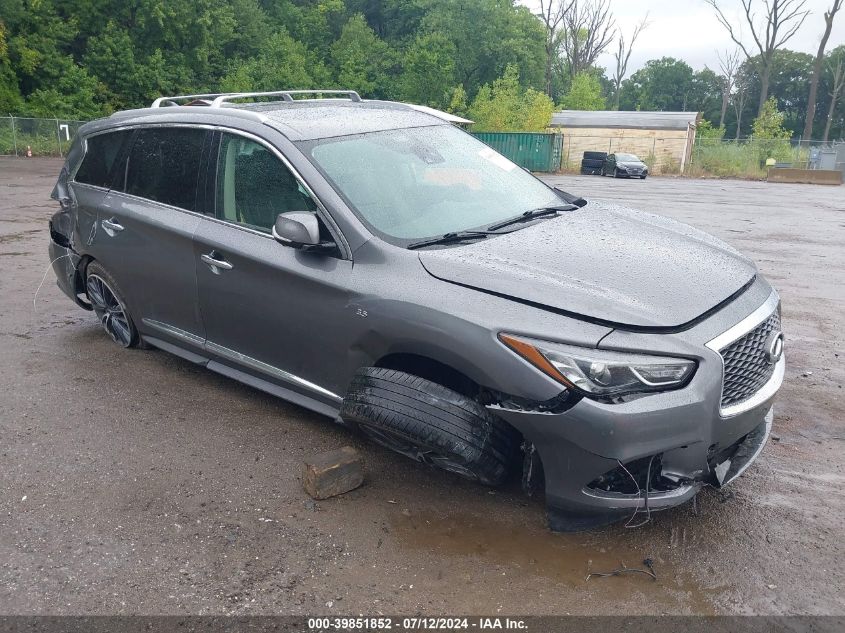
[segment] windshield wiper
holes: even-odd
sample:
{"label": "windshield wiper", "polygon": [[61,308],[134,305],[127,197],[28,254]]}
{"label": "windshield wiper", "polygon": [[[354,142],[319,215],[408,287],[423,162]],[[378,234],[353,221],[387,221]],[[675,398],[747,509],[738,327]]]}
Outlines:
{"label": "windshield wiper", "polygon": [[555,215],[559,212],[564,211],[571,211],[580,208],[573,204],[557,206],[540,208],[526,211],[515,217],[503,221],[488,227],[487,231],[494,231],[515,224],[532,220],[541,217],[551,215]]}
{"label": "windshield wiper", "polygon": [[489,235],[498,235],[498,233],[487,231],[469,230],[460,231],[447,233],[439,237],[429,239],[411,243],[406,246],[407,249],[415,249],[431,245],[454,243],[474,239],[484,239]]}

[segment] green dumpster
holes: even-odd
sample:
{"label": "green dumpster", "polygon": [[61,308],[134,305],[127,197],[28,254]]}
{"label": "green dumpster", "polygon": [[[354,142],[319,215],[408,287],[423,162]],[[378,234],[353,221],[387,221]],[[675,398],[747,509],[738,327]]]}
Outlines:
{"label": "green dumpster", "polygon": [[472,132],[474,136],[518,165],[531,171],[540,172],[553,172],[558,171],[561,158],[562,138],[561,134],[503,132]]}

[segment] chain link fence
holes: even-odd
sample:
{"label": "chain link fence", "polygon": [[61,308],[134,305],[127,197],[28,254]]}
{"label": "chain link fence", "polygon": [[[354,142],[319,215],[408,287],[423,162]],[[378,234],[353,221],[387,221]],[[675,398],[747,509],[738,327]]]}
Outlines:
{"label": "chain link fence", "polygon": [[816,170],[820,169],[845,171],[845,143],[825,142],[814,140],[802,140],[750,139],[734,140],[696,138],[690,161],[689,175],[730,177],[764,178],[770,168],[790,168]]}
{"label": "chain link fence", "polygon": [[72,140],[83,121],[72,120],[37,118],[28,118],[7,116],[0,118],[0,155],[7,156],[48,156],[65,157]]}
{"label": "chain link fence", "polygon": [[782,168],[841,170],[845,176],[845,142],[839,141],[749,139],[733,140],[695,137],[694,141],[685,133],[671,134],[627,130],[623,133],[612,136],[587,135],[575,133],[564,133],[561,171],[591,173],[595,159],[584,164],[585,152],[634,154],[647,164],[651,174],[681,174],[692,177],[715,177],[765,179],[769,168]]}
{"label": "chain link fence", "polygon": [[583,167],[584,152],[619,153],[635,155],[648,165],[651,174],[681,174],[688,163],[690,147],[687,133],[671,134],[655,134],[648,130],[638,131],[625,131],[628,133],[612,136],[586,135],[575,132],[571,133],[564,132],[561,166],[562,171],[577,171]]}

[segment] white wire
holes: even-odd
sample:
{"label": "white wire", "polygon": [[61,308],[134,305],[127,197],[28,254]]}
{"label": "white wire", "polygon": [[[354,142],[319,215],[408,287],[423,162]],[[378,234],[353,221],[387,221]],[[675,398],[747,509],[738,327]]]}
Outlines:
{"label": "white wire", "polygon": [[33,303],[33,310],[37,312],[36,303],[37,297],[40,290],[50,270],[55,263],[62,259],[70,256],[70,254],[66,254],[58,257],[50,262],[35,292],[32,303]]}

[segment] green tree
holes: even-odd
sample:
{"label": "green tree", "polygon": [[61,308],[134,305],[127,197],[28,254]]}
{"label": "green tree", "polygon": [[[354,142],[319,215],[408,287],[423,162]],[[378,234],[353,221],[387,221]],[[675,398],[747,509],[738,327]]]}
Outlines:
{"label": "green tree", "polygon": [[589,111],[605,109],[606,105],[605,99],[602,95],[602,86],[600,82],[594,75],[587,72],[577,73],[572,80],[571,86],[568,93],[561,101],[561,107],[565,109],[574,110],[587,110]]}
{"label": "green tree", "polygon": [[697,111],[701,113],[703,118],[717,125],[721,115],[722,93],[722,80],[716,73],[708,68],[694,73],[687,99],[686,110]]}
{"label": "green tree", "polygon": [[468,104],[467,95],[462,85],[458,85],[451,90],[448,102],[447,112],[466,118],[468,115]]}
{"label": "green tree", "polygon": [[[248,90],[306,87],[351,87],[370,97],[399,98],[444,107],[450,103],[452,86],[462,85],[465,96],[473,97],[481,86],[500,78],[509,64],[516,65],[521,88],[542,88],[544,71],[542,23],[527,8],[505,0],[273,0],[0,0],[2,53],[0,57],[0,107],[13,112],[75,112],[78,117],[94,116],[115,109],[147,105],[155,96],[232,89]],[[70,86],[78,80],[78,91]]]}
{"label": "green tree", "polygon": [[454,84],[454,44],[442,35],[434,33],[418,36],[404,54],[402,75],[399,80],[400,97],[404,100],[440,108],[448,101],[451,86]]}
{"label": "green tree", "polygon": [[358,14],[351,17],[343,28],[340,37],[331,47],[331,58],[337,74],[337,84],[343,88],[353,89],[370,98],[385,98],[392,88],[388,73],[393,63],[394,55],[387,43],[379,39],[371,28],[367,25],[363,15]]}
{"label": "green tree", "polygon": [[515,6],[511,0],[462,0],[458,2],[444,2],[440,0],[420,0],[428,10],[421,22],[421,28],[424,32],[441,34],[452,42],[455,48],[454,60],[456,81],[463,85],[469,95],[474,95],[481,85],[490,83],[502,75],[508,65],[513,64],[519,68],[521,82],[524,87],[543,88],[545,71],[544,52],[545,31],[543,25],[525,6]]}
{"label": "green tree", "polygon": [[220,89],[225,92],[269,91],[284,89],[306,89],[329,82],[329,73],[323,65],[307,48],[304,44],[293,39],[286,31],[282,30],[269,38],[259,56],[235,63],[221,80]]}
{"label": "green tree", "polygon": [[778,111],[776,97],[770,97],[764,104],[759,115],[754,120],[752,127],[754,140],[759,149],[758,153],[760,160],[787,158],[790,156],[790,147],[789,140],[792,133],[783,126],[785,116],[783,112]]}
{"label": "green tree", "polygon": [[468,115],[474,122],[474,129],[482,131],[515,131],[538,132],[545,130],[549,126],[554,108],[552,101],[546,94],[530,88],[525,90],[520,87],[516,65],[509,65],[501,78],[495,80],[491,85],[483,85],[469,107]]}
{"label": "green tree", "polygon": [[0,113],[5,113],[18,112],[23,102],[17,83],[17,79],[8,56],[8,47],[6,41],[6,29],[2,20],[0,20]]}
{"label": "green tree", "polygon": [[[813,56],[802,52],[781,49],[775,52],[770,63],[769,76],[769,94],[776,99],[779,109],[784,115],[784,127],[790,130],[795,137],[802,133],[808,104],[808,87],[812,73]],[[750,64],[751,94],[759,94],[761,82],[757,68],[760,64]],[[751,111],[748,121],[757,112]]]}
{"label": "green tree", "polygon": [[779,111],[777,106],[777,102],[774,97],[770,97],[764,104],[760,114],[754,121],[752,126],[754,138],[759,140],[766,139],[789,139],[792,133],[783,126],[785,114]]}
{"label": "green tree", "polygon": [[832,50],[826,57],[825,71],[820,82],[820,94],[824,101],[823,116],[819,117],[816,122],[817,126],[815,136],[825,141],[829,138],[845,138],[845,45],[840,45]]}
{"label": "green tree", "polygon": [[706,139],[722,140],[725,136],[726,130],[725,126],[715,127],[708,119],[703,119],[698,124],[696,130],[696,137]]}
{"label": "green tree", "polygon": [[688,101],[693,88],[694,76],[692,68],[681,60],[669,57],[664,57],[657,60],[651,60],[628,79],[622,82],[620,101],[622,109],[635,110],[683,111],[688,109]]}
{"label": "green tree", "polygon": [[104,93],[111,109],[121,109],[137,104],[145,94],[138,92],[138,69],[135,62],[134,45],[127,31],[117,26],[113,21],[109,21],[104,31],[100,34],[89,39],[86,52],[83,57],[83,62],[88,72],[95,76],[104,78],[107,82],[104,87]]}
{"label": "green tree", "polygon": [[97,96],[100,84],[85,69],[75,64],[70,57],[63,58],[62,69],[54,85],[50,87],[38,88],[26,97],[25,114],[36,117],[79,119],[83,120],[96,118],[106,113]]}

